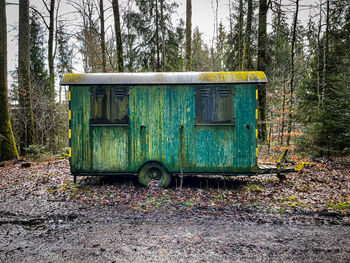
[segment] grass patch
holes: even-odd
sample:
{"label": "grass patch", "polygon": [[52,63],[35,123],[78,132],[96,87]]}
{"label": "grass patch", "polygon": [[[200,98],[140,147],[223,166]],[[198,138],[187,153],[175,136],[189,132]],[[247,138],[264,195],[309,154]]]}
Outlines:
{"label": "grass patch", "polygon": [[340,210],[342,211],[346,210],[350,210],[350,201],[346,201],[344,202],[336,202],[338,203],[328,202],[327,201],[326,206],[330,207],[336,210]]}

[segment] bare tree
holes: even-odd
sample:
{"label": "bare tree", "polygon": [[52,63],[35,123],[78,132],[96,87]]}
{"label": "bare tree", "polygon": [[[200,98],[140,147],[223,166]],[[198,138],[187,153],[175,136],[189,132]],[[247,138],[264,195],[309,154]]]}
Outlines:
{"label": "bare tree", "polygon": [[292,114],[293,110],[293,105],[294,85],[294,81],[295,65],[294,67],[295,61],[294,62],[295,53],[296,33],[297,28],[297,24],[299,8],[299,0],[296,0],[296,7],[293,24],[292,39],[291,48],[291,77],[290,86],[289,111],[288,127],[287,131],[288,131],[287,137],[287,141],[286,142],[288,147],[290,144],[291,133],[293,120]]}
{"label": "bare tree", "polygon": [[95,9],[98,10],[95,5],[93,1],[87,0],[80,1],[71,1],[70,3],[74,8],[78,12],[82,19],[82,23],[77,26],[81,29],[75,34],[77,40],[82,43],[79,50],[83,57],[83,66],[85,72],[97,72],[101,71],[100,65],[102,60],[101,53],[101,45],[96,45],[97,43],[101,43],[101,37],[100,32],[98,28],[98,19],[95,19],[94,15]]}
{"label": "bare tree", "polygon": [[19,0],[19,41],[18,64],[18,78],[19,100],[19,105],[22,111],[22,115],[24,120],[24,131],[21,135],[21,140],[20,144],[21,148],[21,154],[25,154],[25,148],[31,145],[35,144],[34,123],[31,98],[30,63],[30,56],[29,52],[30,46],[29,38],[30,34],[29,25],[29,0]]}
{"label": "bare tree", "polygon": [[9,110],[8,95],[7,70],[7,32],[6,11],[6,7],[5,0],[0,0],[0,43],[2,43],[2,47],[0,50],[0,161],[5,160],[9,160],[17,157],[18,159],[18,154],[13,134],[11,123]]}

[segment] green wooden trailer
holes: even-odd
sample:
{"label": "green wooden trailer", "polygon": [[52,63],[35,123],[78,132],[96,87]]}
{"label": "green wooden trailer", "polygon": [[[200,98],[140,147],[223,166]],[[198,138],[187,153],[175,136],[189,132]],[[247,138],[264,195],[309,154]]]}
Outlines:
{"label": "green wooden trailer", "polygon": [[66,74],[60,85],[69,85],[69,118],[70,158],[71,172],[74,176],[83,175],[99,175],[138,174],[141,183],[147,185],[152,180],[158,180],[158,186],[167,187],[173,174],[188,174],[252,175],[261,172],[257,163],[257,122],[258,112],[256,107],[258,84],[265,83],[266,79],[264,72],[183,72],[179,73],[126,73]]}

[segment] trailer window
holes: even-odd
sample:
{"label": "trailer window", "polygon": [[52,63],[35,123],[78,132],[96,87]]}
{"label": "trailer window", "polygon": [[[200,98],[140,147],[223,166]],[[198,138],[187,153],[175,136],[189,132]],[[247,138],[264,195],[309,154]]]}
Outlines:
{"label": "trailer window", "polygon": [[91,124],[98,124],[102,125],[115,124],[128,124],[129,120],[128,87],[122,87],[118,86],[116,87],[93,87],[91,91],[91,101],[92,111]]}
{"label": "trailer window", "polygon": [[195,101],[196,103],[195,107],[196,115],[196,125],[227,125],[234,124],[234,99],[233,86],[200,86],[196,88],[196,97]]}

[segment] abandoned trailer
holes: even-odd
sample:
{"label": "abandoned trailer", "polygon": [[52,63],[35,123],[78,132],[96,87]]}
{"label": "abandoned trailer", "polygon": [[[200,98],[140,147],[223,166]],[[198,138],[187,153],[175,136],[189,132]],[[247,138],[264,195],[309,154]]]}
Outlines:
{"label": "abandoned trailer", "polygon": [[169,186],[172,174],[190,173],[232,175],[249,175],[265,172],[271,172],[271,167],[262,171],[257,164],[257,112],[256,105],[258,84],[267,82],[264,72],[184,72],[182,73],[112,73],[90,74],[66,74],[60,85],[69,85],[70,155],[71,172],[75,176],[81,175],[138,174],[140,182],[147,186],[151,179],[157,180],[160,187]]}

